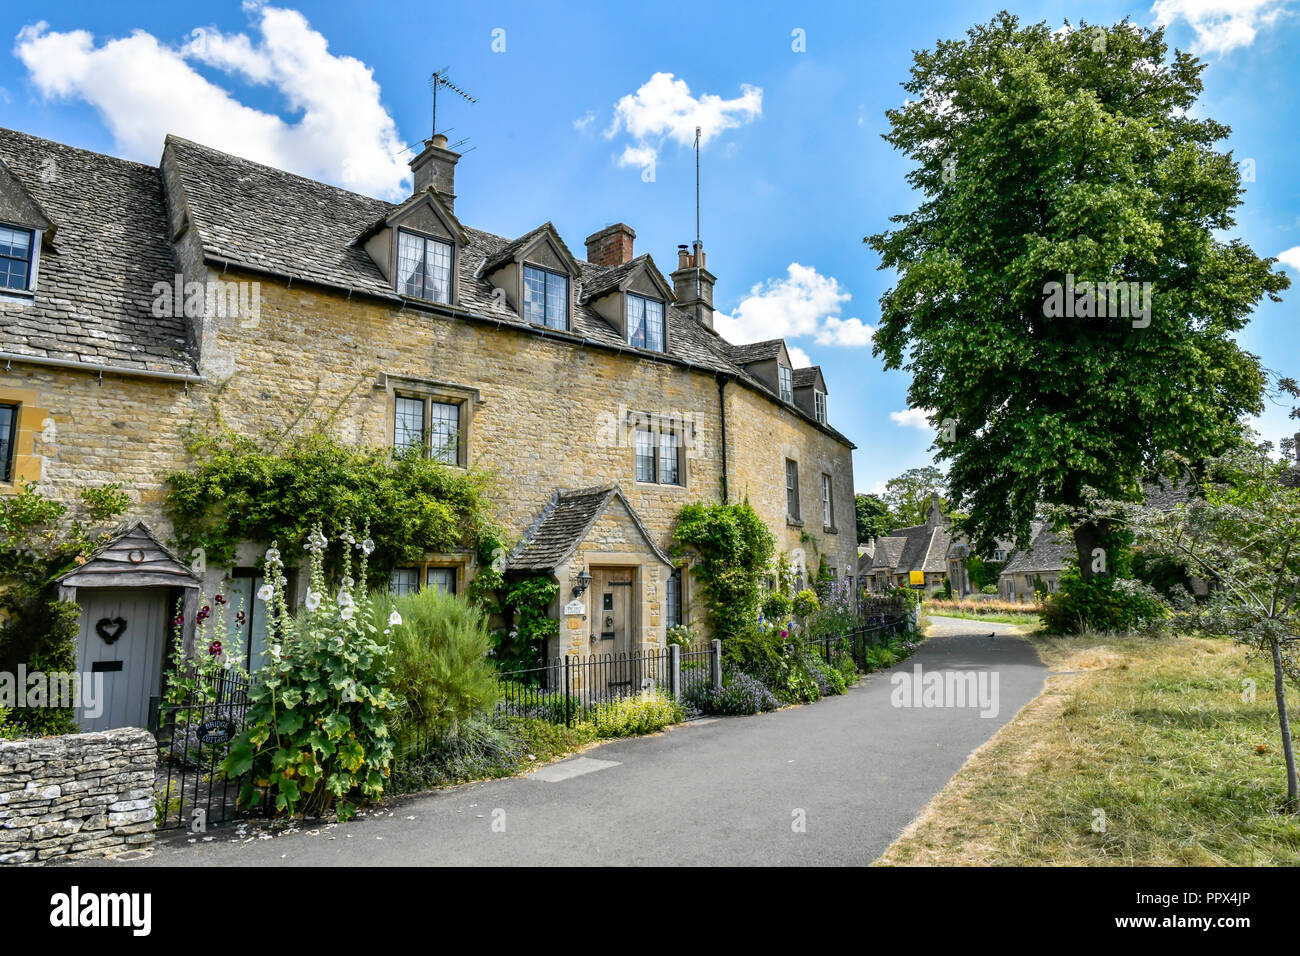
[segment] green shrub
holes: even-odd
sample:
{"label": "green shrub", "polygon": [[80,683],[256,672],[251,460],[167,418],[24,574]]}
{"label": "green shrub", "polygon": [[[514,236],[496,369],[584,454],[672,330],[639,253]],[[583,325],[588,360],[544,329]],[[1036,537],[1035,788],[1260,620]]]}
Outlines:
{"label": "green shrub", "polygon": [[526,759],[526,747],[522,739],[507,728],[478,713],[458,723],[454,731],[430,740],[417,750],[406,752],[394,763],[392,789],[402,792],[432,788],[471,781],[512,775],[518,771]]}
{"label": "green shrub", "polygon": [[899,658],[891,648],[886,647],[870,647],[866,649],[865,656],[869,671],[884,669],[893,666]]}
{"label": "green shrub", "polygon": [[684,719],[686,715],[681,704],[670,696],[659,690],[651,690],[632,696],[622,697],[599,704],[577,725],[584,729],[588,726],[595,738],[614,738],[634,736],[657,732]]}
{"label": "green shrub", "polygon": [[788,618],[792,610],[792,600],[780,591],[773,591],[766,595],[761,604],[761,610],[765,619],[775,622],[779,622]]}
{"label": "green shrub", "polygon": [[1089,581],[1085,581],[1076,565],[1069,565],[1061,575],[1058,590],[1044,601],[1039,615],[1043,629],[1051,633],[1074,634],[1087,630],[1122,633],[1158,631],[1170,616],[1170,608],[1149,585],[1132,578],[1119,578],[1109,575],[1096,575]]}
{"label": "green shrub", "polygon": [[498,717],[499,723],[522,742],[526,764],[541,763],[566,755],[582,748],[594,740],[589,726],[568,727],[563,724],[540,719],[511,716]]}
{"label": "green shrub", "polygon": [[792,609],[795,614],[804,619],[820,610],[820,601],[815,591],[808,589],[803,589],[794,595],[792,602]]}
{"label": "green shrub", "polygon": [[801,661],[803,667],[816,684],[822,697],[844,694],[847,685],[844,675],[832,663],[828,663],[815,653],[805,653]]}
{"label": "green shrub", "polygon": [[723,675],[723,686],[719,691],[710,684],[702,684],[691,687],[685,696],[689,705],[702,713],[722,715],[752,715],[776,709],[781,703],[759,679],[732,667],[725,667]]}
{"label": "green shrub", "polygon": [[484,612],[457,596],[440,594],[431,588],[395,597],[383,593],[372,596],[372,617],[376,630],[383,632],[393,674],[389,686],[397,709],[399,746],[407,746],[418,737],[454,737],[461,722],[490,713],[500,696],[496,671],[488,655],[492,639]]}

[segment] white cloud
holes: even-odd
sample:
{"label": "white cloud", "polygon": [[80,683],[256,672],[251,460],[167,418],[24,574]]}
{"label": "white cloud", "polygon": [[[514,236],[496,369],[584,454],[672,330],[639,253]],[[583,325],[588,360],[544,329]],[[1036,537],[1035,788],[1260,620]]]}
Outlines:
{"label": "white cloud", "polygon": [[934,414],[933,410],[918,408],[910,408],[903,411],[893,411],[889,412],[889,418],[901,427],[909,427],[924,431],[930,431],[933,427],[930,422],[930,417]]}
{"label": "white cloud", "polygon": [[797,346],[787,345],[787,349],[793,368],[803,368],[810,367],[813,363],[811,359],[805,351]]}
{"label": "white cloud", "polygon": [[[372,70],[356,58],[331,54],[326,39],[297,11],[246,4],[259,36],[224,34],[214,28],[196,28],[185,45],[173,48],[144,31],[98,43],[89,31],[52,32],[44,21],[21,29],[13,53],[26,66],[37,89],[46,97],[84,100],[98,110],[124,156],[156,164],[168,132],[263,163],[332,182],[352,190],[391,199],[404,197],[409,173],[395,123],[383,105]],[[286,111],[299,117],[293,122],[240,103],[231,93],[202,76],[191,64],[200,63],[253,84],[272,87],[283,99]]]}
{"label": "white cloud", "polygon": [[670,73],[657,72],[633,94],[624,95],[615,105],[613,121],[604,136],[611,139],[620,132],[625,132],[635,141],[619,157],[620,165],[649,165],[643,160],[648,154],[652,163],[665,139],[690,147],[694,142],[696,126],[700,128],[700,142],[702,148],[728,129],[739,127],[761,116],[763,91],[758,87],[742,83],[740,97],[725,99],[715,94],[692,95],[687,83]]}
{"label": "white cloud", "polygon": [[1196,35],[1192,50],[1198,54],[1213,53],[1224,54],[1238,47],[1251,46],[1259,29],[1273,25],[1285,12],[1287,0],[1157,0],[1152,9],[1156,22],[1167,27],[1180,19],[1187,22]]}
{"label": "white cloud", "polygon": [[573,120],[573,128],[583,133],[592,126],[596,119],[596,113],[589,109],[583,116]]}
{"label": "white cloud", "polygon": [[731,315],[715,312],[715,329],[732,342],[745,343],[776,338],[812,337],[817,346],[861,347],[869,344],[874,330],[857,318],[842,318],[840,314],[844,305],[852,297],[835,278],[821,275],[815,268],[791,262],[785,277],[754,285],[747,296]]}
{"label": "white cloud", "polygon": [[1300,271],[1300,246],[1295,246],[1277,254],[1276,258],[1285,265],[1296,271]]}

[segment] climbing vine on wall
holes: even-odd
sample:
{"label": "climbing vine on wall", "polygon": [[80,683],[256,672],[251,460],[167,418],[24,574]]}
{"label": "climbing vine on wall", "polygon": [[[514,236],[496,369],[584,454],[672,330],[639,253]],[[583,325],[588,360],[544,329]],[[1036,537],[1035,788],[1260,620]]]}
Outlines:
{"label": "climbing vine on wall", "polygon": [[[0,672],[15,674],[20,663],[29,672],[70,673],[76,670],[76,644],[79,620],[78,605],[58,600],[56,577],[76,566],[108,538],[108,524],[123,514],[129,500],[118,484],[80,491],[78,505],[73,508],[39,494],[32,485],[24,485],[17,494],[0,499],[0,635]],[[75,732],[77,723],[70,708],[30,707],[0,713],[1,735],[42,735]]]}
{"label": "climbing vine on wall", "polygon": [[345,516],[359,524],[369,521],[375,551],[372,584],[384,578],[393,567],[420,563],[426,554],[468,548],[478,552],[498,550],[501,539],[487,499],[489,476],[477,471],[449,467],[431,459],[413,456],[394,458],[390,449],[349,446],[320,431],[279,441],[269,450],[223,429],[215,435],[192,435],[188,441],[193,467],[166,475],[169,488],[163,507],[174,526],[177,543],[186,555],[201,547],[208,563],[224,567],[234,563],[237,543],[278,541],[287,562],[296,558],[317,522],[333,537]]}
{"label": "climbing vine on wall", "polygon": [[773,534],[747,501],[734,504],[690,504],[681,509],[675,534],[678,554],[688,549],[696,554],[692,572],[704,587],[709,604],[709,619],[715,635],[724,640],[755,624],[764,592],[764,581],[772,573],[775,542]]}

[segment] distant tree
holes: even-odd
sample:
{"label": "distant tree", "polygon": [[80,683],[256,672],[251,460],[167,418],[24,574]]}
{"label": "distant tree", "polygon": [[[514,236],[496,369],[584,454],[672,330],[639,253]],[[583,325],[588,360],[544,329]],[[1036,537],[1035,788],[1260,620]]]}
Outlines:
{"label": "distant tree", "polygon": [[[898,278],[884,297],[873,349],[888,368],[911,371],[910,406],[929,409],[939,433],[937,459],[948,464],[948,492],[967,515],[963,525],[975,553],[991,553],[996,537],[1015,537],[1023,547],[1039,504],[1082,505],[1090,487],[1109,499],[1136,501],[1142,479],[1167,449],[1194,461],[1222,453],[1237,440],[1239,418],[1260,411],[1265,377],[1258,360],[1233,339],[1263,295],[1275,299],[1290,281],[1239,240],[1222,238],[1244,193],[1236,161],[1214,147],[1231,132],[1197,107],[1203,64],[1181,51],[1168,58],[1164,35],[1126,21],[1111,27],[1026,25],[1005,12],[958,39],[915,54],[904,107],[889,111],[886,140],[919,164],[906,177],[923,198],[918,210],[892,218],[896,228],[865,239]],[[1094,575],[1093,549],[1108,546],[1113,530],[1107,518],[1085,518],[1073,532],[1084,578]]]}
{"label": "distant tree", "polygon": [[857,493],[855,497],[857,540],[864,543],[871,538],[887,534],[891,527],[891,520],[889,507],[879,495],[868,493]]}
{"label": "distant tree", "polygon": [[884,500],[889,507],[894,528],[918,525],[925,522],[929,513],[933,494],[939,493],[941,509],[946,512],[945,489],[945,479],[942,471],[933,465],[919,468],[913,468],[886,482]]}

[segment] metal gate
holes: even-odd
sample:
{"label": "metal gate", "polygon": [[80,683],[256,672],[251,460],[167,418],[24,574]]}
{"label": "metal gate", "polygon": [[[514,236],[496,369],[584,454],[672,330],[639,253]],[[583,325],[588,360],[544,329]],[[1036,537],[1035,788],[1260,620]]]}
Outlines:
{"label": "metal gate", "polygon": [[264,814],[268,804],[264,796],[251,807],[239,807],[238,800],[246,778],[228,779],[221,768],[232,739],[243,731],[249,688],[247,680],[223,677],[193,690],[182,704],[165,704],[153,697],[150,709],[150,729],[159,742],[159,762],[155,782],[158,829],[189,828],[196,833],[241,818]]}

